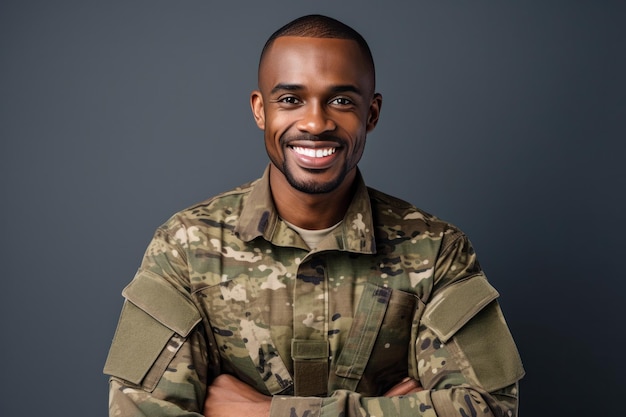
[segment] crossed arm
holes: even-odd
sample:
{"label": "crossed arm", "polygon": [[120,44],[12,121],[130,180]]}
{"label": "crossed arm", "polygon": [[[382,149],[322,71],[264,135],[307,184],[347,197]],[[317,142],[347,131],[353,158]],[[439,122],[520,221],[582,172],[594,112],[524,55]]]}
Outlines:
{"label": "crossed arm", "polygon": [[[437,294],[430,299],[431,309],[425,312],[419,327],[412,366],[424,389],[414,380],[402,380],[382,397],[365,397],[356,392],[340,390],[325,398],[293,397],[268,397],[234,378],[224,374],[211,378],[207,374],[211,368],[208,362],[206,341],[200,325],[183,340],[168,342],[150,369],[133,383],[121,371],[133,364],[144,343],[122,343],[122,355],[112,365],[110,415],[115,417],[174,416],[189,415],[214,417],[244,415],[249,416],[292,415],[308,415],[310,410],[319,410],[325,416],[358,416],[364,413],[387,416],[409,415],[422,416],[513,416],[517,414],[517,381],[524,375],[516,350],[496,301],[475,308],[472,299],[483,300],[482,291],[492,292],[473,264],[474,255],[467,244],[456,242],[439,261],[438,269],[450,271],[438,280]],[[154,321],[149,314],[139,312],[150,325],[167,332],[172,330]],[[126,337],[133,340],[136,333],[146,334],[146,328],[134,326]],[[178,312],[179,305],[172,305],[170,310]],[[146,381],[157,381],[156,385],[149,385]],[[180,287],[179,291],[182,295],[186,290]],[[213,381],[207,388],[207,381]]]}
{"label": "crossed arm", "polygon": [[[269,417],[272,398],[260,393],[248,385],[232,376],[225,374],[218,376],[208,388],[207,396],[204,405],[204,409],[203,413],[205,417],[230,417],[234,416],[263,417]],[[389,397],[405,395],[423,390],[419,382],[407,377],[389,390],[384,397]]]}

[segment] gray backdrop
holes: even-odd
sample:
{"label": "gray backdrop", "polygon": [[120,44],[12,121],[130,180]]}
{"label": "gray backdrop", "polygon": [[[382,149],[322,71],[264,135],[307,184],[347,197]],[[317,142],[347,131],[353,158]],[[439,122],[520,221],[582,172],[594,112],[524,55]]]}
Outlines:
{"label": "gray backdrop", "polygon": [[379,89],[384,97],[381,122],[369,139],[361,167],[369,184],[403,198],[463,228],[473,240],[488,276],[502,294],[502,304],[528,370],[522,386],[521,416],[623,415],[625,311],[624,261],[626,73],[626,11],[623,2],[595,1],[457,2],[267,1],[223,2],[197,1],[5,1],[0,2],[0,169],[2,228],[1,354],[3,367],[0,415],[106,416],[108,387],[101,371],[122,302],[120,291],[132,277],[155,228],[177,210],[259,176],[267,161],[262,138],[250,115],[248,97],[255,84],[256,59],[267,36],[286,21],[309,12],[329,14],[351,24],[369,40],[377,63]]}

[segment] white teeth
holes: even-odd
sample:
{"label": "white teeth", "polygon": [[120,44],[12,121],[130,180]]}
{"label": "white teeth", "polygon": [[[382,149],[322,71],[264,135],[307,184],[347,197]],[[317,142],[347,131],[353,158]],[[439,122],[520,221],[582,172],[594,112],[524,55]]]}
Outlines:
{"label": "white teeth", "polygon": [[318,149],[299,147],[293,147],[294,151],[299,154],[310,157],[320,158],[323,157],[328,156],[336,152],[336,148],[330,148]]}

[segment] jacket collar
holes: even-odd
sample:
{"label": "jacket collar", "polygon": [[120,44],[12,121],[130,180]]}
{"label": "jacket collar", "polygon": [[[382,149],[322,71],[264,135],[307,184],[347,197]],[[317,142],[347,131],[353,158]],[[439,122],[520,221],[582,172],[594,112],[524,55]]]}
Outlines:
{"label": "jacket collar", "polygon": [[[289,228],[279,217],[272,198],[269,180],[269,165],[260,179],[252,183],[250,192],[244,202],[240,217],[234,231],[243,241],[248,242],[260,236],[277,246],[291,246],[302,247],[303,243],[295,231]],[[366,254],[376,253],[373,220],[369,194],[360,171],[357,170],[355,194],[348,208],[341,225],[331,232],[333,239],[325,239],[319,250],[340,250]]]}

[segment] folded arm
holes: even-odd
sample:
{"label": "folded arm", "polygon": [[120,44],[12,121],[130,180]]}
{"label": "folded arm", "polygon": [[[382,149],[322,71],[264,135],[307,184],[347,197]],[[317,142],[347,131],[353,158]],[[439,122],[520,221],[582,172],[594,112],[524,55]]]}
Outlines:
{"label": "folded arm", "polygon": [[400,390],[382,397],[365,397],[354,391],[339,390],[324,398],[276,396],[271,401],[270,416],[313,417],[408,416],[483,417],[516,416],[518,403],[518,382],[524,374],[520,358],[497,301],[498,294],[488,283],[482,272],[470,243],[462,233],[453,232],[446,235],[437,263],[432,293],[428,297],[425,310],[415,331],[414,357],[410,359],[409,374],[421,384],[419,389]]}

